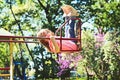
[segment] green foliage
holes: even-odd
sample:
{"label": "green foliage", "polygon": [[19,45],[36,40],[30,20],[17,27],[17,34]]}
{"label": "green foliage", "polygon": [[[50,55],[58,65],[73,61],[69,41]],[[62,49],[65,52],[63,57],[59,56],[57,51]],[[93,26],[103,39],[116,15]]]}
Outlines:
{"label": "green foliage", "polygon": [[[103,44],[99,47],[96,47],[95,45],[96,43],[94,39],[94,38],[90,38],[90,36],[92,37],[93,35],[93,33],[91,33],[88,31],[83,31],[83,39],[82,37],[83,49],[82,54],[84,57],[84,61],[83,59],[85,67],[88,68],[88,69],[93,71],[95,76],[99,79],[102,80],[109,79],[109,78],[114,80],[115,79],[119,79],[120,77],[118,77],[119,73],[119,71],[120,68],[118,64],[120,61],[119,50],[118,52],[120,46],[120,44],[119,46],[120,41],[117,40],[118,37],[119,39],[118,34],[114,34],[114,32],[110,33],[112,32],[107,32],[105,36],[105,41],[102,43],[99,44]],[[88,74],[90,74],[92,73],[88,71]],[[112,38],[115,37],[117,38]],[[118,72],[115,71],[117,71],[118,69]]]}
{"label": "green foliage", "polygon": [[36,79],[45,78],[51,78],[49,77],[53,78],[56,78],[57,76],[58,68],[57,70],[57,65],[58,65],[56,61],[55,60],[55,56],[54,59],[51,53],[47,53],[43,47],[44,46],[39,46],[39,45],[35,47],[33,51],[32,49],[32,52],[34,56],[35,63],[33,64],[35,65],[34,68],[36,70],[35,75]]}
{"label": "green foliage", "polygon": [[[105,36],[107,41],[102,47],[98,48],[95,47],[94,32],[90,31],[82,31],[82,43],[83,49],[81,54],[86,58],[83,61],[82,65],[88,67],[91,69],[95,72],[95,76],[101,80],[104,78],[102,77],[106,75],[109,77],[113,80],[119,80],[119,73],[117,72],[120,72],[119,66],[120,62],[119,54],[117,53],[120,53],[120,38],[119,34],[120,26],[120,1],[118,0],[77,0],[77,2],[72,2],[76,0],[0,0],[0,27],[4,28],[5,29],[18,36],[20,35],[25,36],[36,36],[37,31],[42,28],[48,28],[53,31],[55,32],[58,27],[62,24],[64,20],[63,21],[62,15],[63,13],[60,8],[63,4],[67,4],[71,5],[77,9],[79,11],[82,22],[89,22],[94,23],[94,26],[98,28],[98,27],[102,27],[103,31],[108,33]],[[56,66],[52,66],[57,64],[56,63],[51,61],[53,61],[57,58],[52,56],[54,58],[53,60],[49,59],[41,59],[37,56],[42,55],[43,55],[44,58],[43,52],[45,51],[44,49],[40,47],[35,47],[34,49],[32,44],[32,48],[31,50],[31,45],[27,45],[27,44],[23,45],[23,43],[21,47],[20,45],[15,51],[15,60],[20,60],[19,56],[20,50],[18,49],[22,48],[24,50],[23,54],[24,54],[23,60],[25,63],[27,68],[28,64],[28,60],[34,62],[36,71],[35,76],[37,78],[42,77],[46,77],[42,74],[44,74],[48,77],[52,75],[56,75],[57,69],[56,71]],[[5,57],[9,56],[9,51],[8,46],[5,45],[7,44],[0,43],[0,54],[1,58],[0,63],[1,66],[4,66],[4,64],[8,64],[9,59]],[[39,71],[39,66],[44,63],[44,70]],[[12,1],[11,7],[10,6],[9,2],[6,1]],[[11,11],[11,8],[12,8],[15,18],[14,17]],[[110,33],[107,31],[113,31],[114,29],[114,32]],[[49,53],[45,54],[47,55],[51,54]],[[36,50],[39,49],[40,48],[40,50]],[[17,20],[14,19],[16,18]]]}
{"label": "green foliage", "polygon": [[8,49],[9,51],[9,46],[6,42],[6,44],[4,43],[0,43],[0,56],[1,54],[0,59],[0,67],[9,67],[9,62],[10,60],[8,56],[10,56]]}
{"label": "green foliage", "polygon": [[102,0],[98,0],[100,1],[95,0],[91,6],[92,7],[88,6],[88,9],[90,13],[91,17],[94,17],[94,23],[98,26],[96,27],[101,27],[106,28],[105,31],[107,31],[111,29],[111,28],[114,29],[118,28],[119,30],[120,21],[119,23],[120,19],[119,17],[120,11],[119,13],[120,8],[120,6],[119,8],[120,2],[117,0],[112,1],[108,0],[109,1]]}

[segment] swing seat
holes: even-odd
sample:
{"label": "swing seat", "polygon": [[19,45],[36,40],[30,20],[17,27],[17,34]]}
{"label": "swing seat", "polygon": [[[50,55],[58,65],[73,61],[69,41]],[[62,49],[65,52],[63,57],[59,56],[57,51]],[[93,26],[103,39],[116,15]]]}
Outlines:
{"label": "swing seat", "polygon": [[[76,37],[74,38],[67,38],[65,39],[64,37],[64,40],[75,40],[77,47],[78,47],[77,50],[66,50],[62,50],[62,48],[60,48],[60,51],[69,52],[74,52],[78,51],[77,52],[82,50],[81,47],[82,46],[81,43],[81,22],[80,18],[70,18],[73,20],[75,20],[75,25],[74,29]],[[62,29],[65,25],[70,19],[66,20],[68,21],[66,21],[57,29],[56,34],[56,36],[59,30],[60,32],[60,40],[62,40],[63,40],[62,35]],[[62,46],[61,44],[60,46]],[[61,42],[62,42],[63,41],[61,41]]]}

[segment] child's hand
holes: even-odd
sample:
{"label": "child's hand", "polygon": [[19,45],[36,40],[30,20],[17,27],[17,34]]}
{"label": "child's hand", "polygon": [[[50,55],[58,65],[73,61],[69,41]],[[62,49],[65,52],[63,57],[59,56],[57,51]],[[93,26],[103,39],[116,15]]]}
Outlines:
{"label": "child's hand", "polygon": [[60,51],[60,49],[56,41],[54,36],[50,36],[50,39],[53,45],[53,46],[55,53],[59,53]]}

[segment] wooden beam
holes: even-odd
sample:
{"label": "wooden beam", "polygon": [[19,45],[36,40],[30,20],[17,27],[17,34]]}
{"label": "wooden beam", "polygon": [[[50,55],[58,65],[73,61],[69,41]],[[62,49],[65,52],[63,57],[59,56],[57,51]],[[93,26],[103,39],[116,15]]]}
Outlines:
{"label": "wooden beam", "polygon": [[10,76],[10,74],[0,74],[0,77],[5,77]]}

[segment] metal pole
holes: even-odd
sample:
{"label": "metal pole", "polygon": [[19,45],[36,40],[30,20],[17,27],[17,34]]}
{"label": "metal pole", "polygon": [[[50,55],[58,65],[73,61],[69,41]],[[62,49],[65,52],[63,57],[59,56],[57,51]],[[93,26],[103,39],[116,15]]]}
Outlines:
{"label": "metal pole", "polygon": [[[13,80],[13,42],[10,42],[9,46],[10,54],[10,80]],[[10,41],[12,41],[12,38],[10,38]]]}

